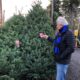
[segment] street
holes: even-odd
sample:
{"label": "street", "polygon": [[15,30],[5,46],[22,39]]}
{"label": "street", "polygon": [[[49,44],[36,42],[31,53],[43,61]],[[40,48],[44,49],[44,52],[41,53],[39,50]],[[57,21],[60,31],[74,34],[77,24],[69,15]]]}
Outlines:
{"label": "street", "polygon": [[80,48],[76,49],[74,53],[72,55],[71,63],[70,64],[67,77],[67,80],[80,80]]}

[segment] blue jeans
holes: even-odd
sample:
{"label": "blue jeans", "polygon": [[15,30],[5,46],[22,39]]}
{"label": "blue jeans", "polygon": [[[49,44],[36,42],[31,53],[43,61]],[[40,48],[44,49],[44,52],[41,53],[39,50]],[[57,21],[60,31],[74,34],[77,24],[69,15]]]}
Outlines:
{"label": "blue jeans", "polygon": [[56,63],[57,72],[56,79],[57,80],[65,80],[66,75],[68,68],[68,64],[60,64]]}

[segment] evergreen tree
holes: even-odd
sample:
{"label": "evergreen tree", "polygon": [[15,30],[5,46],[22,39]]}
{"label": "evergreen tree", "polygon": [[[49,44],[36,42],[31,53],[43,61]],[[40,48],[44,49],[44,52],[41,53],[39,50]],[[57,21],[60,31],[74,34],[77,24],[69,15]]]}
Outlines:
{"label": "evergreen tree", "polygon": [[26,70],[27,73],[26,73],[28,77],[35,79],[44,79],[49,78],[52,73],[54,72],[53,69],[54,67],[52,61],[53,60],[52,53],[53,55],[51,48],[52,50],[52,46],[49,45],[48,41],[44,40],[41,40],[39,37],[39,32],[43,32],[49,35],[53,35],[53,29],[51,29],[50,24],[50,20],[45,10],[43,10],[41,6],[39,5],[41,4],[36,4],[35,7],[34,5],[32,10],[31,10],[26,18],[27,23],[26,21],[27,28],[25,30],[26,34],[25,32],[25,41],[23,37],[22,41],[24,41],[21,43],[24,43],[24,46],[29,46],[24,48],[26,48],[24,54],[23,52],[24,56],[23,54],[23,59],[25,63],[26,68],[27,72]]}
{"label": "evergreen tree", "polygon": [[[24,17],[21,15],[14,15],[11,19],[6,22],[4,26],[0,31],[0,63],[0,77],[1,79],[3,75],[5,78],[5,74],[7,76],[6,80],[9,78],[17,80],[36,80],[43,79],[45,80],[50,78],[53,74],[55,70],[55,67],[53,63],[53,56],[52,47],[50,43],[49,44],[47,40],[43,40],[39,38],[39,33],[42,32],[43,32],[51,36],[53,36],[53,30],[50,26],[50,20],[48,16],[46,11],[40,6],[40,3],[34,5],[32,10],[30,10],[28,15],[25,17]],[[20,47],[16,47],[15,44],[15,40],[17,40],[17,39],[21,42]]]}

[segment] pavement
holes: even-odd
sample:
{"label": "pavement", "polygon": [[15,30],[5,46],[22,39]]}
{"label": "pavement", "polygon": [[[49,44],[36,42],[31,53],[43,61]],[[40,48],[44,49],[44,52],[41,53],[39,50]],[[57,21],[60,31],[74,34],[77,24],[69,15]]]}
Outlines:
{"label": "pavement", "polygon": [[77,48],[73,54],[72,55],[71,61],[69,67],[68,71],[67,78],[66,80],[80,80],[80,48]]}

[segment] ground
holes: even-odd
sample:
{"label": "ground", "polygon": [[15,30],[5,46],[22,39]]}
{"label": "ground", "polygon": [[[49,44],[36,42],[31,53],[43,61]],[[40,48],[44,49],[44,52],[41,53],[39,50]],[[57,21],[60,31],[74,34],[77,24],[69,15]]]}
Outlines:
{"label": "ground", "polygon": [[80,47],[79,49],[78,47],[72,55],[71,61],[68,72],[67,79],[68,80],[80,80]]}

